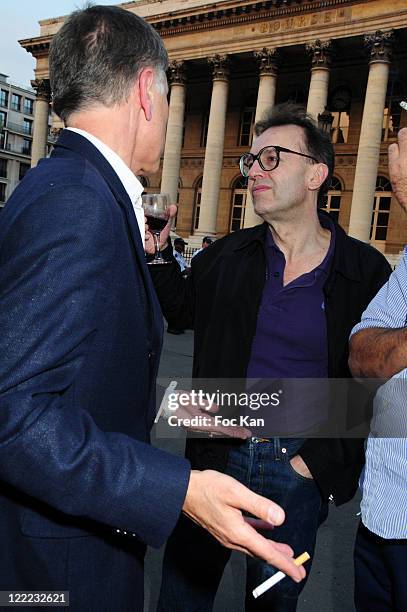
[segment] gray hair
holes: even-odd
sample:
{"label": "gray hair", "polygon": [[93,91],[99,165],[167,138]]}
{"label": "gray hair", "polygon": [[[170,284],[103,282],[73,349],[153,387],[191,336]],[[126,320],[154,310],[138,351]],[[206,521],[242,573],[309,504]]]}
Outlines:
{"label": "gray hair", "polygon": [[131,12],[115,6],[91,6],[84,9],[73,12],[54,36],[50,46],[49,63],[50,82],[53,98],[53,109],[65,123],[71,114],[97,104],[108,106],[125,102],[140,71],[147,66],[156,70],[155,83],[158,90],[165,89],[164,84],[165,74],[168,64],[167,52],[159,35],[145,20]]}

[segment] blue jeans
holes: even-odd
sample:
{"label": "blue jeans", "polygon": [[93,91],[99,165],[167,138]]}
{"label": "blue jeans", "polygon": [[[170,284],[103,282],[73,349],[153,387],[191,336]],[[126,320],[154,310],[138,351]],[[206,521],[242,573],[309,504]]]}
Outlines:
{"label": "blue jeans", "polygon": [[[253,438],[230,452],[226,472],[254,491],[278,503],[285,510],[286,519],[283,525],[270,531],[263,532],[263,536],[291,545],[296,556],[307,550],[313,558],[317,529],[328,515],[328,505],[324,502],[314,481],[295,473],[289,462],[303,444],[303,439],[273,439],[264,443]],[[230,551],[223,548],[211,535],[182,516],[167,544],[164,560],[161,590],[157,612],[208,612],[212,610],[215,597],[226,564],[230,556]],[[298,597],[305,583],[297,584],[288,577],[256,600],[252,596],[253,589],[276,572],[275,568],[256,558],[247,557],[246,611],[295,612]],[[311,561],[305,567],[309,573]]]}

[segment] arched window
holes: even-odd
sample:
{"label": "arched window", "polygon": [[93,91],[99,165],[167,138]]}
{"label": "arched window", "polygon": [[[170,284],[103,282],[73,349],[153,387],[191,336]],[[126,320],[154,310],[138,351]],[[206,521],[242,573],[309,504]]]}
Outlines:
{"label": "arched window", "polygon": [[247,180],[242,177],[238,177],[233,184],[230,227],[230,232],[236,231],[243,228],[245,214],[245,210],[247,189]]}
{"label": "arched window", "polygon": [[340,209],[342,188],[340,180],[334,176],[332,178],[330,187],[328,193],[324,196],[321,208],[325,210],[338,222]]}
{"label": "arched window", "polygon": [[192,232],[198,229],[200,213],[200,208],[202,192],[202,175],[196,182],[195,188],[194,205],[194,212],[193,219]]}
{"label": "arched window", "polygon": [[370,240],[373,242],[383,242],[387,239],[387,234],[392,193],[391,183],[385,176],[378,176],[377,178],[372,217],[370,235]]}

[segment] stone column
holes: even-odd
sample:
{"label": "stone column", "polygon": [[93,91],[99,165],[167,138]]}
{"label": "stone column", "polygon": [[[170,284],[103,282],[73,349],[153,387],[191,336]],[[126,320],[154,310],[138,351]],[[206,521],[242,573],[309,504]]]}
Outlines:
{"label": "stone column", "polygon": [[371,219],[373,209],[383,123],[383,118],[391,57],[391,46],[393,39],[393,31],[384,32],[378,31],[364,35],[364,41],[370,52],[369,72],[360,135],[353,191],[349,229],[349,234],[363,241],[368,242],[370,233]]}
{"label": "stone column", "polygon": [[216,234],[216,226],[221,174],[222,170],[226,116],[229,81],[229,61],[226,55],[216,55],[207,59],[213,68],[213,85],[209,118],[203,177],[199,222],[198,228],[193,234],[203,236],[207,234]]}
{"label": "stone column", "polygon": [[172,204],[177,202],[183,133],[186,91],[185,66],[185,62],[173,60],[169,66],[169,80],[171,88],[167,129],[161,183],[161,192],[169,194]]}
{"label": "stone column", "polygon": [[278,50],[273,49],[264,48],[260,51],[253,52],[258,62],[259,68],[259,83],[255,119],[255,123],[259,121],[267,109],[271,109],[274,105],[279,62],[280,58]]}
{"label": "stone column", "polygon": [[36,99],[34,121],[31,160],[31,166],[35,167],[40,159],[46,156],[46,149],[48,133],[48,123],[49,107],[51,96],[49,81],[48,79],[39,79],[31,81],[31,83],[36,92]]}
{"label": "stone column", "polygon": [[[272,49],[264,48],[260,51],[253,52],[258,61],[259,67],[259,83],[255,119],[255,124],[261,119],[267,110],[271,110],[274,104],[279,63],[280,57],[277,49]],[[251,227],[257,224],[262,223],[262,219],[254,213],[253,202],[249,190],[247,190],[244,221],[244,227]],[[256,137],[253,136],[253,143]]]}
{"label": "stone column", "polygon": [[331,40],[323,41],[318,39],[313,43],[306,45],[306,49],[311,55],[312,60],[311,77],[307,106],[307,111],[317,120],[319,114],[323,113],[327,104],[332,46]]}

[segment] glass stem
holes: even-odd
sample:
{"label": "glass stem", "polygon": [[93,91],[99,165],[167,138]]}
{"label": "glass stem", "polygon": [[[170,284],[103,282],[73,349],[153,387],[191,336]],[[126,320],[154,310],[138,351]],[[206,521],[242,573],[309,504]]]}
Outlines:
{"label": "glass stem", "polygon": [[155,242],[155,259],[158,260],[156,259],[160,260],[161,259],[160,242],[159,237],[160,239],[160,232],[154,232],[153,234]]}

